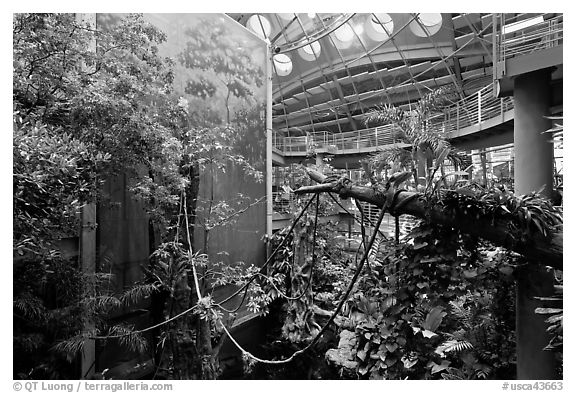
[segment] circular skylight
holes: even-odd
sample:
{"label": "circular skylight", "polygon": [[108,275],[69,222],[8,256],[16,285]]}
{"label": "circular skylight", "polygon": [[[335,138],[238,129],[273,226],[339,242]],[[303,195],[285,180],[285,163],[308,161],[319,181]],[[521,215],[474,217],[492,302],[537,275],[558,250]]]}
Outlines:
{"label": "circular skylight", "polygon": [[354,31],[357,35],[360,35],[364,33],[364,27],[362,23],[354,23],[352,26],[352,27]]}
{"label": "circular skylight", "polygon": [[376,41],[380,41],[389,38],[393,31],[394,27],[394,23],[390,15],[385,13],[375,13],[368,16],[366,23],[367,27],[366,28],[367,35],[372,39]]}
{"label": "circular skylight", "polygon": [[302,47],[298,51],[300,55],[304,60],[311,61],[315,60],[317,56],[319,56],[321,49],[320,43],[317,41],[315,41],[310,44]]}
{"label": "circular skylight", "polygon": [[257,14],[250,16],[247,22],[247,27],[259,36],[264,39],[270,35],[271,29],[271,25],[269,21],[266,17],[261,15]]}
{"label": "circular skylight", "polygon": [[435,34],[439,31],[442,25],[442,15],[438,13],[420,13],[410,24],[410,29],[416,36],[423,37],[433,36]]}
{"label": "circular skylight", "polygon": [[293,68],[292,61],[287,55],[283,54],[278,54],[273,56],[274,66],[275,72],[276,70],[277,75],[282,76],[286,76],[290,74]]}
{"label": "circular skylight", "polygon": [[334,31],[333,38],[334,36],[333,42],[336,47],[340,49],[348,48],[353,40],[355,35],[353,29],[348,23],[344,23],[344,24]]}

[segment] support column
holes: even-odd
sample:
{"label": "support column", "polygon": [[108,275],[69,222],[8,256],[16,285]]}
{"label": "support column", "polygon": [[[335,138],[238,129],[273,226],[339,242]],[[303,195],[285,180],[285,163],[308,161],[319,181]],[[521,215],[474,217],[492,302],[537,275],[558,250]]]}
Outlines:
{"label": "support column", "polygon": [[[273,168],[272,159],[273,151],[272,140],[273,134],[272,129],[273,125],[272,120],[272,55],[272,49],[269,41],[267,45],[266,64],[266,100],[265,107],[266,113],[265,117],[266,131],[266,193],[267,197],[266,230],[267,238],[270,240],[272,236],[273,228],[273,180],[272,176]],[[267,245],[267,256],[271,251],[270,244]]]}
{"label": "support column", "polygon": [[552,194],[554,157],[550,134],[544,132],[552,127],[552,121],[544,117],[549,115],[550,97],[551,93],[550,84],[550,70],[542,70],[515,77],[514,87],[515,119],[514,117],[515,189],[516,194],[524,194],[534,191],[538,191],[542,186],[546,185],[543,195],[550,198]]}
{"label": "support column", "polygon": [[[96,220],[96,206],[93,202],[83,206],[81,213],[80,253],[80,263],[82,273],[88,276],[94,275],[96,271]],[[91,339],[87,339],[82,347],[81,364],[81,374],[79,379],[91,379],[95,373],[96,353],[95,341]],[[94,330],[94,322],[90,321],[83,326],[88,331]]]}
{"label": "support column", "polygon": [[[514,98],[515,108],[514,131],[514,171],[515,193],[521,195],[536,191],[545,186],[543,196],[551,197],[553,181],[553,145],[548,134],[542,133],[551,127],[551,121],[544,116],[549,115],[550,95],[550,70],[541,70],[517,76],[514,81]],[[534,298],[553,295],[553,273],[546,268],[537,266],[528,266],[517,270],[517,299],[516,322],[517,364],[517,379],[559,379],[555,367],[556,362],[552,352],[542,350],[550,340],[546,330],[545,317],[535,314],[534,309],[543,304]]]}
{"label": "support column", "polygon": [[[92,203],[83,206],[81,212],[80,251],[80,265],[82,273],[89,276],[95,274],[96,270],[96,227],[97,223],[96,214],[96,204]],[[79,379],[90,379],[95,375],[96,361],[96,350],[95,341],[91,339],[86,339],[82,348],[80,364],[81,374]],[[79,24],[86,25],[94,31],[96,28],[96,13],[76,13],[75,18]],[[89,50],[96,53],[96,36],[93,35],[89,43]],[[94,328],[94,323],[90,321],[83,326],[86,331],[92,331]],[[83,70],[88,71],[92,69],[83,63]]]}

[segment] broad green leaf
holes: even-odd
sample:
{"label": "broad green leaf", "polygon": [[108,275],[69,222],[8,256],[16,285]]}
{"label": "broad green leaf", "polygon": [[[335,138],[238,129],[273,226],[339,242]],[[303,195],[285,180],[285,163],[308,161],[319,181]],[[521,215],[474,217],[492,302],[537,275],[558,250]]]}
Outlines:
{"label": "broad green leaf", "polygon": [[442,307],[435,307],[429,311],[424,322],[422,326],[425,329],[434,332],[438,327],[441,323],[443,319],[447,314]]}
{"label": "broad green leaf", "polygon": [[421,331],[423,332],[422,333],[425,338],[431,338],[435,336],[437,336],[437,334],[429,330],[425,329]]}
{"label": "broad green leaf", "polygon": [[401,359],[405,368],[409,369],[414,366],[418,361],[418,357],[412,358],[405,356],[403,356]]}
{"label": "broad green leaf", "polygon": [[451,363],[451,362],[447,360],[443,360],[440,365],[434,362],[429,363],[429,367],[431,364],[432,368],[431,370],[432,374],[434,374],[444,370],[448,368]]}

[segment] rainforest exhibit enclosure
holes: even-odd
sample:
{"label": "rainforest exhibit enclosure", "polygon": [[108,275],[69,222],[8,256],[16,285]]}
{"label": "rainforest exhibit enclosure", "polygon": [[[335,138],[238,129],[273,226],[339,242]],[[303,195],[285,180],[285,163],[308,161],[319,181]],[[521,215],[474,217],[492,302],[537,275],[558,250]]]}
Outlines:
{"label": "rainforest exhibit enclosure", "polygon": [[20,380],[280,380],[333,379],[410,380],[548,380],[552,389],[562,389],[563,363],[563,13],[253,13],[201,14],[13,13],[13,378]]}

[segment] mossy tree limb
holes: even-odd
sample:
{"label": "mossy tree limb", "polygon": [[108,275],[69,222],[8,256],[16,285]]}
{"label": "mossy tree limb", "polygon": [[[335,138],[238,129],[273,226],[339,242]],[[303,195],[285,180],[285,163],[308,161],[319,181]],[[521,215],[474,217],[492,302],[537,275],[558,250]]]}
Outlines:
{"label": "mossy tree limb", "polygon": [[351,197],[380,207],[389,205],[396,193],[393,209],[394,215],[407,214],[426,219],[434,223],[452,227],[467,233],[478,236],[495,244],[509,249],[522,255],[531,261],[558,269],[563,269],[563,232],[552,232],[547,238],[538,233],[533,233],[529,238],[522,241],[513,238],[510,232],[509,221],[504,219],[494,220],[489,217],[479,217],[468,214],[463,210],[450,211],[439,205],[428,206],[422,193],[403,191],[398,193],[392,187],[382,193],[371,187],[356,185],[348,181],[337,181],[327,182],[327,176],[314,170],[307,170],[309,177],[320,184],[302,187],[296,190],[296,194],[327,192],[333,192],[338,194],[343,198]]}

